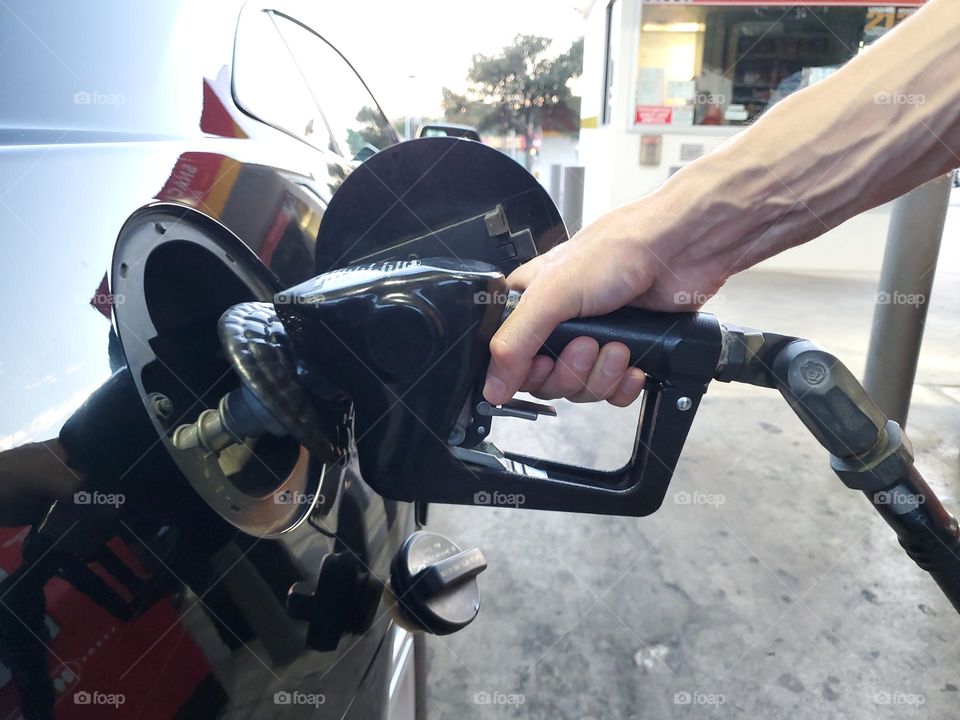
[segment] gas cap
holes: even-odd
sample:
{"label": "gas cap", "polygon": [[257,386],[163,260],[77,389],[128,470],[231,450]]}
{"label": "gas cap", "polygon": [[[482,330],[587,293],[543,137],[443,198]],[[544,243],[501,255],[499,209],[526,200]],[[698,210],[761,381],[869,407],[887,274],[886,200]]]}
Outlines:
{"label": "gas cap", "polygon": [[401,547],[391,565],[390,588],[398,601],[399,619],[404,626],[414,630],[421,630],[438,635],[451,634],[471,623],[477,615],[480,605],[478,584],[476,578],[488,565],[483,554],[477,546],[463,551],[451,540],[441,535],[426,531],[419,531],[412,534]]}

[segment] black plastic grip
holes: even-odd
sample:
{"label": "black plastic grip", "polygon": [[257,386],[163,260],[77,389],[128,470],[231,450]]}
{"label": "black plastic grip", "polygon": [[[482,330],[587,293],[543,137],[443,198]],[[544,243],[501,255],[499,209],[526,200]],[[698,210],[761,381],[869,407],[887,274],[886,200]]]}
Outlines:
{"label": "black plastic grip", "polygon": [[627,307],[603,316],[573,319],[563,323],[549,336],[540,353],[556,358],[566,345],[575,338],[585,336],[594,338],[601,345],[615,341],[625,344],[630,349],[630,365],[641,369],[658,380],[670,385],[702,387],[708,384],[716,371],[722,342],[720,325],[715,316],[704,313],[678,313],[656,312]]}

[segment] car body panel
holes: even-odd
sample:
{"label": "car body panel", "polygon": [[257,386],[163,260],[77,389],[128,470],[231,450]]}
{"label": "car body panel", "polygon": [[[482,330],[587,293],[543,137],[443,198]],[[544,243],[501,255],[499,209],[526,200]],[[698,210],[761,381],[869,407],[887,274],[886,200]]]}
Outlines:
{"label": "car body panel", "polygon": [[[202,504],[160,446],[125,360],[140,339],[137,328],[118,326],[118,311],[128,299],[111,292],[117,235],[131,216],[154,203],[183,210],[184,228],[205,217],[249,250],[269,286],[290,286],[311,276],[315,238],[326,203],[354,165],[350,159],[318,149],[239,110],[232,94],[234,35],[242,10],[241,4],[92,2],[72,9],[50,2],[12,2],[1,11],[0,58],[9,71],[0,82],[0,296],[4,306],[4,345],[0,353],[0,476],[2,480],[0,566],[4,575],[0,614],[0,718],[43,717],[51,700],[62,718],[102,717],[112,698],[117,717],[341,717],[356,703],[387,713],[390,659],[377,658],[391,627],[386,604],[374,597],[365,633],[344,633],[336,648],[322,652],[304,647],[308,623],[290,616],[283,604],[293,582],[315,582],[322,557],[335,551],[356,557],[357,573],[385,578],[391,557],[413,527],[412,507],[383,500],[364,485],[353,458],[325,471],[330,501],[312,507],[309,520],[272,539],[246,536]],[[77,499],[76,491],[90,497],[125,496],[104,518]],[[159,281],[185,293],[184,309],[204,288],[179,286],[175,268]],[[283,11],[297,18],[295,4]]]}

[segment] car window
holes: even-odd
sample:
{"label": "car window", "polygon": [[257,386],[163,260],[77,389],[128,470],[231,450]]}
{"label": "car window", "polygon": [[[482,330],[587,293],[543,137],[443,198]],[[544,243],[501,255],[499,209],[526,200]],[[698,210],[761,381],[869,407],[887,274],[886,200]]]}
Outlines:
{"label": "car window", "polygon": [[335,143],[335,150],[348,159],[361,160],[397,141],[397,136],[364,83],[339,52],[315,33],[287,17],[275,13],[274,17],[279,31],[286,42],[310,88],[312,96],[322,110]]}
{"label": "car window", "polygon": [[237,103],[243,110],[264,122],[306,141],[323,150],[335,150],[335,144],[303,74],[276,27],[273,18],[267,11],[243,11],[238,25],[234,59],[233,90]]}

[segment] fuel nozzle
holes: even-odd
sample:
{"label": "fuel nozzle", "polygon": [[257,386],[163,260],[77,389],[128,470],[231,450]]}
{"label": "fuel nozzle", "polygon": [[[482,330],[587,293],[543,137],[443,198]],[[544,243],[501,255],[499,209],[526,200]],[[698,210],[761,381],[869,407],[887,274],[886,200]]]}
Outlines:
{"label": "fuel nozzle", "polygon": [[259,437],[268,433],[278,436],[288,435],[287,430],[275,420],[251,392],[244,386],[223,396],[215,409],[204,410],[195,422],[176,427],[172,437],[172,442],[175,447],[182,450],[200,448],[207,452],[220,452],[231,445],[244,443],[247,438]]}
{"label": "fuel nozzle", "polygon": [[[275,296],[275,309],[289,336],[289,350],[297,365],[329,382],[352,400],[356,409],[355,428],[362,472],[382,494],[399,500],[413,491],[406,479],[414,468],[430,468],[434,454],[446,451],[446,443],[466,403],[477,394],[489,358],[488,343],[502,321],[508,295],[505,277],[497,268],[484,262],[440,258],[432,259],[367,263],[325,273]],[[382,483],[397,483],[398,487],[385,487]],[[436,448],[437,438],[445,440]]]}
{"label": "fuel nozzle", "polygon": [[194,422],[179,426],[173,431],[172,444],[179,450],[199,449],[206,452],[219,453],[230,447],[267,434],[278,436],[291,435],[322,460],[331,460],[340,454],[331,440],[335,431],[317,410],[305,387],[299,382],[294,359],[289,352],[289,341],[272,303],[249,302],[236,305],[226,311],[219,321],[219,337],[224,351],[241,383],[240,387],[225,394],[216,407],[202,412]]}
{"label": "fuel nozzle", "polygon": [[[280,427],[314,454],[341,457],[355,446],[363,479],[377,492],[391,500],[479,504],[505,501],[518,507],[641,516],[659,508],[702,395],[716,372],[723,339],[717,319],[702,313],[658,313],[628,307],[598,318],[577,318],[563,323],[546,339],[540,352],[556,357],[576,337],[589,336],[601,343],[620,341],[630,349],[630,363],[648,374],[636,443],[628,465],[612,473],[499,450],[487,440],[495,417],[530,419],[557,414],[550,406],[515,400],[495,407],[483,399],[482,390],[491,339],[517,301],[499,267],[480,261],[444,258],[368,262],[328,272],[275,295],[274,303],[246,303],[232,307],[220,321],[221,342],[247,393],[227,397],[215,410],[177,432],[177,447],[201,447],[211,452],[259,425],[260,435]],[[335,416],[325,410],[331,402],[344,409]]]}

